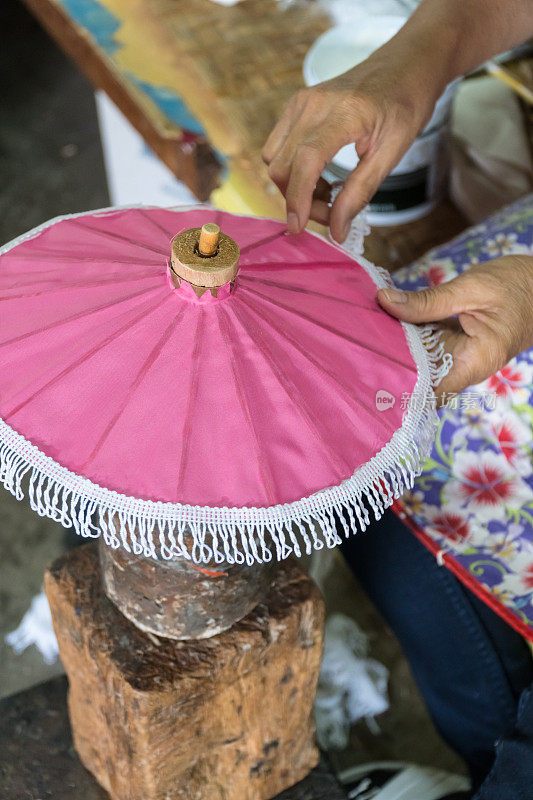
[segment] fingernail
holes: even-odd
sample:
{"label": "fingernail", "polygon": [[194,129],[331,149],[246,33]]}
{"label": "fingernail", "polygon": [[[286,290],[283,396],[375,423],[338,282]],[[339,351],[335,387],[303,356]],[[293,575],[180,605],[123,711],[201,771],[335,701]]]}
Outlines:
{"label": "fingernail", "polygon": [[288,212],[287,217],[287,227],[290,233],[298,233],[300,228],[299,223],[298,215],[293,212]]}
{"label": "fingernail", "polygon": [[387,301],[393,304],[402,304],[407,303],[408,297],[406,292],[400,290],[394,289],[388,289],[383,290],[384,297]]}

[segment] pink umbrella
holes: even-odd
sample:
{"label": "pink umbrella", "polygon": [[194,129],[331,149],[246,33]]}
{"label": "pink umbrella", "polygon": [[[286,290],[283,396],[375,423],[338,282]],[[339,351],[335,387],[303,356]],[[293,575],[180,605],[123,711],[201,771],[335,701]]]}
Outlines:
{"label": "pink umbrella", "polygon": [[[20,499],[27,483],[31,508],[89,537],[103,535],[107,544],[152,557],[185,557],[197,562],[260,562],[339,543],[335,521],[340,519],[346,532],[367,527],[370,508],[377,518],[410,485],[430,447],[436,419],[432,386],[449,366],[432,330],[402,325],[382,311],[375,299],[376,289],[389,283],[385,272],[310,232],[288,237],[282,223],[197,208],[182,210],[139,208],[101,211],[53,219],[0,250],[0,435],[1,477],[5,487]],[[239,276],[216,290],[199,292],[169,269],[170,242],[177,232],[199,227],[213,221],[240,247]],[[421,403],[407,402],[415,392]]]}

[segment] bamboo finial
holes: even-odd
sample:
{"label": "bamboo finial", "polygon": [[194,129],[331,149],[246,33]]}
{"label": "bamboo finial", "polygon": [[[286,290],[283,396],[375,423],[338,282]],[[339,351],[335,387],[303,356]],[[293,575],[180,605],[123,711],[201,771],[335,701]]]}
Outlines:
{"label": "bamboo finial", "polygon": [[217,296],[218,288],[234,281],[238,271],[239,249],[235,241],[221,230],[217,223],[207,222],[200,228],[188,229],[175,236],[172,242],[170,263],[172,280],[177,287],[182,279],[191,284],[196,294],[200,297],[208,289],[212,295]]}
{"label": "bamboo finial", "polygon": [[205,223],[202,227],[200,233],[198,248],[200,255],[207,257],[215,255],[218,248],[220,236],[220,227],[214,223]]}

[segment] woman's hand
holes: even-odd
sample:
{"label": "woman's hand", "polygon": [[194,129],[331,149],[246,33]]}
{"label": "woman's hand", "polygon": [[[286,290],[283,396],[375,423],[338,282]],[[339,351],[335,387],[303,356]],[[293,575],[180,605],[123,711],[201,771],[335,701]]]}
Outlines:
{"label": "woman's hand", "polygon": [[417,323],[443,321],[446,348],[453,356],[453,367],[437,388],[437,394],[456,393],[491,376],[518,354],[533,346],[533,256],[507,255],[471,268],[453,280],[425,290],[409,292],[392,289],[379,290],[377,297],[379,304],[393,316],[403,321]]}
{"label": "woman's hand", "polygon": [[[401,30],[389,41],[362,63],[337,78],[299,92],[292,98],[264,147],[263,158],[270,168],[270,175],[286,198],[288,227],[292,233],[303,229],[310,217],[330,226],[333,237],[340,242],[346,238],[350,221],[369,201],[384,178],[389,174],[429,119],[435,103],[447,84],[455,77],[466,73],[492,56],[521,42],[533,33],[532,0],[515,0],[511,3],[498,0],[422,0]],[[322,170],[341,147],[354,142],[361,160],[333,204],[330,216],[327,203],[312,202],[313,191]]]}
{"label": "woman's hand", "polygon": [[[369,201],[382,181],[397,163],[429,119],[435,102],[443,87],[436,77],[425,74],[419,63],[400,47],[392,48],[391,42],[364,62],[340,76],[311,88],[301,90],[292,98],[264,146],[263,159],[269,166],[269,174],[286,199],[289,232],[299,232],[310,218],[330,226],[333,237],[341,243],[346,238],[351,220]],[[355,142],[360,161],[330,209],[326,202],[312,199],[320,173],[341,147]]]}

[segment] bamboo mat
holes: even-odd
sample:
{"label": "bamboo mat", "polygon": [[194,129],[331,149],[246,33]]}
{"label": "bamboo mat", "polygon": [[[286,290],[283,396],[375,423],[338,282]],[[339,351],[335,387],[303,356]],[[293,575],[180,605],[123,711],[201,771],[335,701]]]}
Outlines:
{"label": "bamboo mat", "polygon": [[193,112],[197,108],[210,140],[226,154],[252,156],[259,152],[286,103],[295,91],[303,86],[302,67],[306,52],[319,35],[330,27],[330,23],[317,4],[310,1],[285,5],[274,0],[246,0],[231,7],[224,7],[208,0],[141,0],[149,24],[182,77],[182,96]]}
{"label": "bamboo mat", "polygon": [[[319,35],[332,25],[315,0],[300,0],[287,5],[281,0],[246,0],[229,8],[207,0],[23,0],[67,54],[79,64],[94,85],[104,90],[168,168],[202,200],[210,196],[213,203],[226,210],[284,219],[286,206],[260,158],[261,148],[289,98],[303,85],[302,67],[306,52]],[[466,226],[466,221],[446,202],[428,217],[403,227],[375,229],[366,241],[366,256],[391,270],[410,262],[429,247],[439,244]]]}

